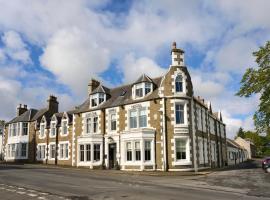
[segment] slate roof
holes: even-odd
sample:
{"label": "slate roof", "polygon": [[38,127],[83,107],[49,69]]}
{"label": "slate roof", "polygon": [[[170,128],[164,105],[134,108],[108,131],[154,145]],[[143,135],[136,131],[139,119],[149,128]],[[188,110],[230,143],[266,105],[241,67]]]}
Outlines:
{"label": "slate roof", "polygon": [[[96,110],[124,105],[134,103],[151,100],[154,99],[159,98],[158,92],[158,88],[154,88],[153,92],[146,96],[145,98],[136,100],[132,98],[132,87],[134,83],[126,85],[110,89],[110,98],[105,102],[98,106],[94,108],[89,108],[90,104],[90,103],[89,99],[86,99],[84,103],[77,107],[75,113],[79,113],[91,111]],[[158,77],[150,80],[156,85],[160,85],[160,84],[162,77]],[[144,77],[143,79],[140,80],[144,80]]]}
{"label": "slate roof", "polygon": [[95,90],[92,90],[94,91],[90,93],[92,94],[101,93],[110,94],[110,89],[100,84]]}
{"label": "slate roof", "polygon": [[138,80],[134,82],[133,85],[136,84],[144,82],[148,82],[153,83],[152,79],[146,75],[144,74],[140,76],[139,79],[136,79]]}
{"label": "slate roof", "polygon": [[19,116],[12,119],[11,121],[7,122],[7,124],[19,122],[27,122],[32,121],[34,117],[38,112],[38,110],[34,109],[30,109],[28,110]]}

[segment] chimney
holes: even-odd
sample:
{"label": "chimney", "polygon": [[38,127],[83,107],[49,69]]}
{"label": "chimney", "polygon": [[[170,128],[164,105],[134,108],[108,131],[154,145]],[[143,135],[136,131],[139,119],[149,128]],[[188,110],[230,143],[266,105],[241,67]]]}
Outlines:
{"label": "chimney", "polygon": [[176,43],[177,42],[173,42],[171,51],[172,61],[172,66],[184,66],[184,51],[182,49],[178,49]]}
{"label": "chimney", "polygon": [[57,97],[56,97],[52,95],[50,95],[47,101],[48,105],[47,103],[47,109],[53,112],[53,113],[57,113],[58,111],[58,104],[59,104],[57,100]]}
{"label": "chimney", "polygon": [[100,84],[100,82],[94,79],[91,79],[88,84],[88,97]]}
{"label": "chimney", "polygon": [[22,107],[22,104],[19,104],[16,109],[16,116],[18,117],[19,116],[28,110],[27,107],[27,105],[23,105]]}

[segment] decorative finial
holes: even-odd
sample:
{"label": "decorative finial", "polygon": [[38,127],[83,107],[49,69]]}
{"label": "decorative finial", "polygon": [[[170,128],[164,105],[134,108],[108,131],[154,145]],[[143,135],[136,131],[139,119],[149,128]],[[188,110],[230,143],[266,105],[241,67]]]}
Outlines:
{"label": "decorative finial", "polygon": [[176,43],[175,40],[172,44],[172,49],[176,49]]}

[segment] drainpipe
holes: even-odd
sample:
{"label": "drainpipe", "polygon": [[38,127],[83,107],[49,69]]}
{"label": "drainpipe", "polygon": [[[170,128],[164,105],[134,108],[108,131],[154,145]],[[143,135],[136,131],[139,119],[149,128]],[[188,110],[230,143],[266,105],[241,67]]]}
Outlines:
{"label": "drainpipe", "polygon": [[196,147],[196,140],[195,142],[196,138],[195,132],[194,121],[194,107],[193,96],[191,99],[191,124],[192,134],[193,154],[194,170],[195,173],[198,172],[197,154]]}
{"label": "drainpipe", "polygon": [[163,169],[164,171],[168,171],[167,156],[167,139],[166,134],[167,136],[166,131],[166,100],[164,96],[163,99],[163,114],[162,112],[163,116],[162,118],[163,120],[163,128],[162,126],[163,130]]}

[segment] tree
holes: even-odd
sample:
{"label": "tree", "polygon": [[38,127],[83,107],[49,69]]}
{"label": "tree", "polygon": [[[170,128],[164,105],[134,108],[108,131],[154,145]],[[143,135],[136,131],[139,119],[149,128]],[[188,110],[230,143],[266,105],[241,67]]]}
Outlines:
{"label": "tree", "polygon": [[236,135],[236,137],[246,138],[245,137],[245,133],[242,127],[240,127]]}
{"label": "tree", "polygon": [[258,109],[255,113],[253,119],[254,117],[254,123],[257,131],[261,133],[264,132],[270,135],[270,40],[264,46],[259,48],[260,49],[252,54],[256,57],[256,62],[259,66],[256,68],[248,68],[243,76],[241,81],[241,85],[240,89],[236,95],[243,97],[249,97],[253,94],[260,94],[260,101]]}

